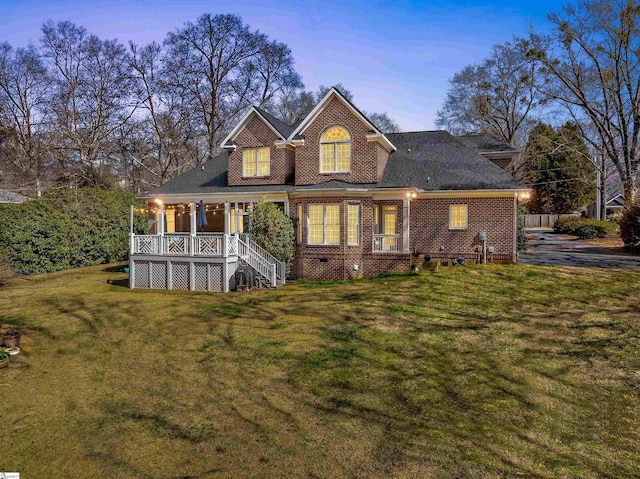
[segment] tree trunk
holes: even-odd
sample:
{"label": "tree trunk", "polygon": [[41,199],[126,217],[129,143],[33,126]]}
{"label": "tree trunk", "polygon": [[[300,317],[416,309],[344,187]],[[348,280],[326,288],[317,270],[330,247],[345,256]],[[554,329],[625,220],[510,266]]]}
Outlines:
{"label": "tree trunk", "polygon": [[606,162],[606,158],[603,153],[601,156],[602,166],[601,164],[600,185],[599,191],[600,197],[600,209],[601,207],[600,219],[605,222],[607,218],[607,198],[606,183],[607,175]]}
{"label": "tree trunk", "polygon": [[625,206],[628,207],[634,204],[638,201],[637,180],[637,174],[633,174],[623,182],[624,192]]}

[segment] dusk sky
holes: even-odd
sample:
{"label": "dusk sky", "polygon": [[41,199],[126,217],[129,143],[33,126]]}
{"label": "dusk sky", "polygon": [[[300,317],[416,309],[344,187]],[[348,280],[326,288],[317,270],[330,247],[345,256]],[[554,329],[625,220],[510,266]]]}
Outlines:
{"label": "dusk sky", "polygon": [[144,0],[129,2],[115,0],[105,1],[0,0],[0,40],[19,47],[39,40],[41,24],[47,20],[70,20],[103,38],[116,38],[123,42],[147,43],[153,41],[162,42],[168,32],[206,12],[239,14],[249,25],[290,46],[307,89],[315,90],[319,85],[343,84],[353,92],[355,104],[365,111],[387,111],[405,131],[433,129],[436,112],[443,102],[449,79],[465,65],[481,61],[489,52],[492,44],[508,40],[515,34],[525,34],[532,25],[538,32],[547,28],[546,15],[551,11],[558,11],[563,4],[549,1],[525,2],[472,0],[464,2],[425,2],[329,1],[246,1],[220,2],[188,0],[173,2]]}

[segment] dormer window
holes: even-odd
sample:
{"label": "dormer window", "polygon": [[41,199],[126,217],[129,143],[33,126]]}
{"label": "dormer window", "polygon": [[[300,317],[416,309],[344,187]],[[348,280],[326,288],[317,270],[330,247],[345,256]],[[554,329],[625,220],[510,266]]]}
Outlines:
{"label": "dormer window", "polygon": [[247,148],[243,149],[243,177],[261,177],[270,175],[270,147],[264,148]]}
{"label": "dormer window", "polygon": [[347,130],[339,126],[335,126],[328,129],[321,138],[321,154],[320,173],[350,172],[351,144],[351,139]]}

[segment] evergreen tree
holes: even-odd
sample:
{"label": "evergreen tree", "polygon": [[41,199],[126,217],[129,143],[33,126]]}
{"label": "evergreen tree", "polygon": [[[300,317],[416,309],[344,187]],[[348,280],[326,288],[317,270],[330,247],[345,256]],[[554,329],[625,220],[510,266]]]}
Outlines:
{"label": "evergreen tree", "polygon": [[524,168],[528,179],[534,191],[534,197],[529,206],[530,211],[540,213],[566,213],[584,207],[595,199],[595,171],[589,151],[577,125],[568,122],[556,130],[548,124],[539,123],[532,131],[524,153]]}

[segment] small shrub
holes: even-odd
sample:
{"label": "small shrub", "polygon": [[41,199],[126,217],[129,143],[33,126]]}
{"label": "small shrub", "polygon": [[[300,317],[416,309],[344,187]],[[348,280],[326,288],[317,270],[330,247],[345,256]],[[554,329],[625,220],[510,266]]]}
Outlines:
{"label": "small shrub", "polygon": [[621,239],[623,240],[626,250],[633,252],[640,252],[640,202],[632,205],[624,210],[620,219],[620,225]]}
{"label": "small shrub", "polygon": [[518,215],[517,222],[517,251],[524,251],[527,249],[528,243],[527,237],[525,229],[525,215],[527,210],[523,207],[521,207]]}
{"label": "small shrub", "polygon": [[580,217],[564,217],[557,220],[554,226],[554,230],[558,233],[574,235],[581,239],[606,238],[614,238],[619,236],[619,227],[617,223],[612,222]]}
{"label": "small shrub", "polygon": [[554,230],[558,233],[567,234],[573,234],[574,229],[584,223],[584,218],[573,216],[567,217],[562,217],[557,220],[554,226]]}

